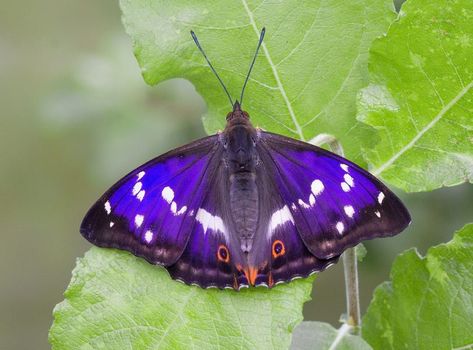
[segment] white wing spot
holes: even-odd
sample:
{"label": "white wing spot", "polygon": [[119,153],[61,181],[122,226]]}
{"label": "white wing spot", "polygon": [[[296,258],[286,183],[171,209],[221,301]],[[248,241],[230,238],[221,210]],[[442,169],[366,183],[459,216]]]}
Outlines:
{"label": "white wing spot", "polygon": [[354,181],[351,175],[347,174],[345,174],[344,177],[345,182],[351,187],[354,187]]}
{"label": "white wing spot", "polygon": [[145,190],[140,190],[142,191],[138,192],[137,197],[136,195],[137,199],[139,199],[141,201],[143,200],[146,192]]}
{"label": "white wing spot", "polygon": [[114,225],[114,222],[111,221],[109,224],[109,225],[111,229]]}
{"label": "white wing spot", "polygon": [[111,213],[111,206],[109,201],[106,201],[104,205],[104,208],[108,215],[109,214]]}
{"label": "white wing spot", "polygon": [[145,175],[145,171],[141,171],[141,172],[137,174],[137,181],[141,180],[141,178]]}
{"label": "white wing spot", "polygon": [[284,207],[280,209],[275,211],[272,215],[269,223],[268,234],[268,239],[270,238],[273,232],[279,225],[283,225],[288,222],[290,222],[294,225],[294,219],[287,205],[284,206]]}
{"label": "white wing spot", "polygon": [[135,216],[135,221],[134,219],[136,227],[138,228],[142,225],[144,218],[144,216],[139,214]]}
{"label": "white wing spot", "polygon": [[378,195],[377,199],[379,204],[382,204],[383,200],[384,200],[385,196],[383,192],[380,192]]}
{"label": "white wing spot", "polygon": [[352,218],[355,212],[354,207],[350,205],[346,205],[345,207],[344,205],[344,210],[347,216],[351,218]]}
{"label": "white wing spot", "polygon": [[344,171],[348,173],[349,171],[348,165],[342,163],[341,165],[340,163],[340,166]]}
{"label": "white wing spot", "polygon": [[142,187],[142,183],[141,182],[137,182],[134,186],[132,190],[133,197],[134,196],[136,196],[140,191]]}
{"label": "white wing spot", "polygon": [[146,232],[144,238],[147,243],[150,243],[153,238],[153,232],[149,230],[147,231]]}
{"label": "white wing spot", "polygon": [[297,210],[297,207],[295,203],[293,203],[292,202],[291,207],[294,211]]}
{"label": "white wing spot", "polygon": [[340,234],[342,234],[344,230],[344,226],[343,222],[338,222],[337,221],[336,228]]}
{"label": "white wing spot", "polygon": [[193,209],[189,212],[189,216],[193,216],[194,214],[194,210]]}
{"label": "white wing spot", "polygon": [[341,188],[342,188],[344,192],[349,192],[350,190],[350,186],[345,182],[341,182]]}
{"label": "white wing spot", "polygon": [[176,215],[180,215],[184,214],[187,210],[187,206],[183,206],[176,214]]}
{"label": "white wing spot", "polygon": [[216,216],[213,215],[204,209],[203,208],[199,208],[196,215],[196,220],[202,224],[204,232],[205,235],[206,233],[209,228],[213,231],[217,232],[218,231],[224,234],[228,242],[228,239],[227,234],[223,221],[220,217]]}
{"label": "white wing spot", "polygon": [[381,217],[381,213],[377,210],[376,212],[375,210],[375,214],[379,219]]}
{"label": "white wing spot", "polygon": [[311,206],[303,201],[302,199],[298,199],[298,204],[302,207],[306,209],[310,208]]}
{"label": "white wing spot", "polygon": [[315,197],[312,193],[309,198],[309,202],[310,206],[314,206],[315,204]]}
{"label": "white wing spot", "polygon": [[313,181],[311,185],[311,190],[314,195],[317,196],[324,191],[324,186],[321,180],[316,179],[316,180]]}
{"label": "white wing spot", "polygon": [[173,214],[176,214],[177,212],[177,206],[176,202],[173,201],[171,204],[171,205],[170,209]]}
{"label": "white wing spot", "polygon": [[162,191],[162,196],[165,201],[170,205],[174,198],[174,191],[168,186],[166,186]]}

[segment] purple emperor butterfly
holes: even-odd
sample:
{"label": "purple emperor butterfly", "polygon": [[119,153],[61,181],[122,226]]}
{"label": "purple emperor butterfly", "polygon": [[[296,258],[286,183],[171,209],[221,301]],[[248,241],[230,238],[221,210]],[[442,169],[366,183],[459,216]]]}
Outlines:
{"label": "purple emperor butterfly", "polygon": [[145,259],[150,263],[164,266],[174,279],[204,287],[235,288],[264,285],[269,287],[323,270],[337,261],[344,250],[357,244],[363,240],[394,235],[405,229],[410,222],[409,213],[399,199],[379,180],[352,162],[325,150],[300,141],[254,128],[247,113],[241,109],[244,91],[265,33],[264,28],[240,96],[240,101],[233,101],[224,84],[211,64],[193,32],[192,37],[226,92],[233,109],[226,117],[227,123],[223,132],[193,142],[162,155],[137,168],[112,186],[89,210],[82,223],[80,231],[85,238],[97,246],[123,249]]}

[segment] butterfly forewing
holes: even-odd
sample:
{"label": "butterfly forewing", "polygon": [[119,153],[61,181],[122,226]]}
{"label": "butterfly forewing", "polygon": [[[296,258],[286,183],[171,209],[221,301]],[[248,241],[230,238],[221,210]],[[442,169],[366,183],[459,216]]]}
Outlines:
{"label": "butterfly forewing", "polygon": [[410,216],[403,204],[386,186],[363,169],[343,158],[320,148],[279,135],[265,132],[260,133],[259,151],[263,158],[267,155],[264,165],[273,175],[280,193],[293,216],[298,233],[311,253],[324,260],[339,255],[347,248],[355,245],[363,240],[396,234],[403,230],[410,223]]}
{"label": "butterfly forewing", "polygon": [[196,213],[204,199],[210,185],[209,181],[219,164],[221,149],[216,136],[210,136],[169,152],[144,164],[126,176],[108,190],[88,212],[81,225],[81,232],[86,239],[101,247],[114,247],[127,250],[138,256],[143,257],[151,263],[170,265],[176,262],[186,246],[194,226]]}

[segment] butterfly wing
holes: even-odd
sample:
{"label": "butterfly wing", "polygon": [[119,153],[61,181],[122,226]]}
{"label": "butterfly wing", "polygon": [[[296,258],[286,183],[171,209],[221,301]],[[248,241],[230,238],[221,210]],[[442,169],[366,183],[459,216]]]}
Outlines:
{"label": "butterfly wing", "polygon": [[195,284],[205,288],[211,287],[239,289],[243,286],[248,286],[248,282],[243,272],[243,268],[246,264],[246,259],[243,255],[230,211],[229,184],[228,168],[221,164],[210,181],[212,185],[208,189],[207,193],[200,206],[196,211],[195,224],[188,243],[183,253],[176,263],[168,268],[172,277],[190,284]]}
{"label": "butterfly wing", "polygon": [[334,256],[328,259],[320,259],[310,252],[299,235],[297,224],[288,204],[283,197],[272,170],[271,161],[268,156],[263,154],[260,165],[257,170],[257,177],[260,200],[259,222],[252,249],[248,255],[247,278],[251,284],[271,287],[281,282],[286,282],[301,277],[306,277],[315,272],[321,271],[338,261],[338,256]]}
{"label": "butterfly wing", "polygon": [[124,177],[108,190],[90,209],[82,222],[80,231],[85,238],[95,245],[123,249],[144,258],[151,263],[168,266],[174,264],[182,254],[188,242],[195,225],[195,216],[209,189],[211,179],[218,167],[222,150],[217,135],[201,139],[158,157],[141,166]]}
{"label": "butterfly wing", "polygon": [[399,199],[382,183],[369,173],[350,161],[318,147],[279,135],[261,131],[258,146],[258,150],[268,172],[274,174],[275,184],[289,210],[298,233],[305,245],[312,254],[321,259],[329,259],[340,255],[344,250],[357,244],[361,241],[377,237],[392,236],[404,230],[410,222],[410,215]]}

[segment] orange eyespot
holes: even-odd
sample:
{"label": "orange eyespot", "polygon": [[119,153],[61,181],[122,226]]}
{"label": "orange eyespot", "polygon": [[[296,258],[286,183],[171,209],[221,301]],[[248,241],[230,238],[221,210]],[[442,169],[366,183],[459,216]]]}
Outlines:
{"label": "orange eyespot", "polygon": [[273,258],[276,258],[285,254],[285,247],[281,240],[275,240],[272,245],[272,252]]}
{"label": "orange eyespot", "polygon": [[217,255],[218,260],[223,262],[228,263],[230,260],[230,255],[228,250],[226,246],[222,245],[218,246]]}

